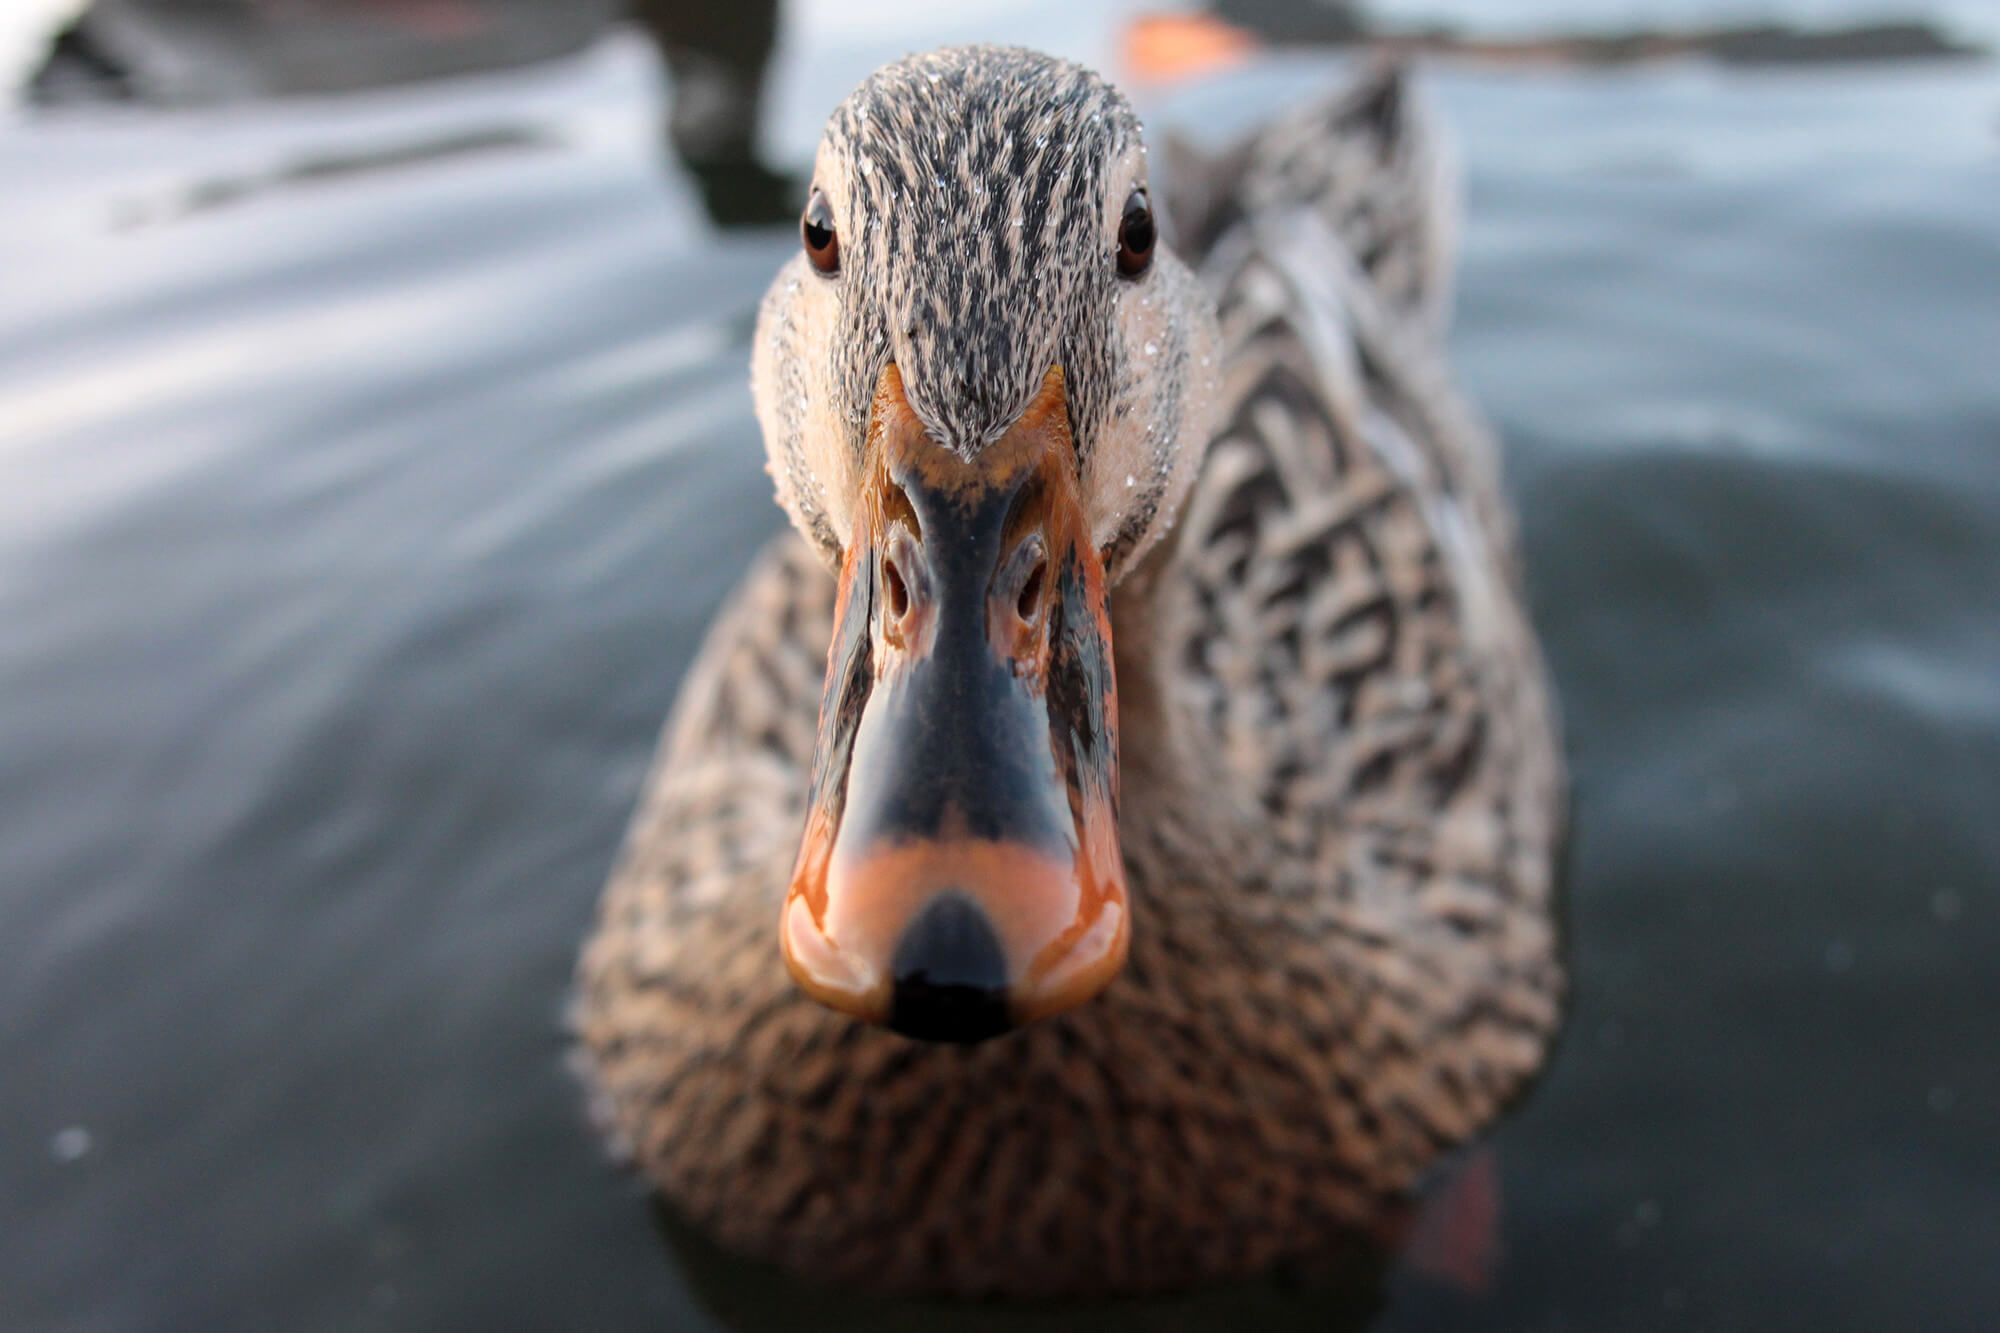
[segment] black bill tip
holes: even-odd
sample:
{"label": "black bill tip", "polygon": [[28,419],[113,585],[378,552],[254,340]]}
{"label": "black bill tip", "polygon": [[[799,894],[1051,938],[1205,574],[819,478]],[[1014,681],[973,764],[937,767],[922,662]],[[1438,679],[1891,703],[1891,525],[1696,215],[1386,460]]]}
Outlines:
{"label": "black bill tip", "polygon": [[973,1043],[1001,1034],[1011,1027],[1007,999],[1006,963],[1001,944],[984,912],[965,895],[949,891],[939,894],[911,922],[898,943],[892,963],[893,989],[888,1026],[905,1036],[931,1041]]}

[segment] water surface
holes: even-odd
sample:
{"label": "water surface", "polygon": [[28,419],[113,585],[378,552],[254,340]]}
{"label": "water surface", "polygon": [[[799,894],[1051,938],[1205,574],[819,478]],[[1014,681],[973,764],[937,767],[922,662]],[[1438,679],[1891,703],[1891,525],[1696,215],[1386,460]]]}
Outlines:
{"label": "water surface", "polygon": [[[754,301],[796,238],[785,228],[717,233],[660,139],[664,92],[650,46],[623,32],[561,62],[397,90],[204,112],[93,111],[0,123],[0,941],[0,1327],[17,1330],[721,1327],[720,1318],[840,1318],[688,1245],[666,1245],[641,1188],[604,1162],[563,1062],[562,1008],[571,966],[662,717],[701,629],[756,545],[776,528],[744,373]],[[1498,1134],[1503,1262],[1483,1297],[1399,1268],[1384,1279],[1377,1329],[2000,1328],[2000,361],[2000,83],[1990,66],[1751,74],[1686,66],[1608,74],[1433,69],[1425,82],[1457,131],[1470,179],[1455,363],[1506,439],[1535,605],[1563,702],[1576,781],[1574,1020],[1546,1082]],[[824,17],[787,30],[763,138],[779,162],[802,166],[825,108],[873,64],[930,39]],[[1215,132],[1337,76],[1329,60],[1297,55],[1147,103],[1152,120]],[[1260,1285],[1158,1309],[1086,1313],[1089,1326],[1338,1325],[1342,1296]],[[1031,3],[980,17],[986,29],[1102,62],[1115,52],[1110,11]]]}

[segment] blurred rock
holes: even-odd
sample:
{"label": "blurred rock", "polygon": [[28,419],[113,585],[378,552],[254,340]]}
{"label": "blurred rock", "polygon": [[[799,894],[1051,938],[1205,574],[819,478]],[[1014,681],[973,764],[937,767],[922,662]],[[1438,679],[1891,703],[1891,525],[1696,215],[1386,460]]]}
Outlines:
{"label": "blurred rock", "polygon": [[617,0],[312,0],[98,0],[56,37],[48,56],[27,87],[29,99],[43,104],[89,100],[129,100],[168,105],[206,104],[272,96],[338,92],[523,65],[580,50],[619,15]]}

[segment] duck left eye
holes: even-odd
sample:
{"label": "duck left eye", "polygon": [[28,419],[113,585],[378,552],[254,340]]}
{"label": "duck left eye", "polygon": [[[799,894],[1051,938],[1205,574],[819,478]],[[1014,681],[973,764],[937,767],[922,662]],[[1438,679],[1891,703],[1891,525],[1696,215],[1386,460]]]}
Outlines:
{"label": "duck left eye", "polygon": [[1135,278],[1143,274],[1150,265],[1155,244],[1156,234],[1150,202],[1144,190],[1135,190],[1128,196],[1121,221],[1119,236],[1118,267],[1121,274],[1129,278]]}
{"label": "duck left eye", "polygon": [[801,221],[802,238],[807,254],[816,269],[829,276],[839,270],[839,247],[831,207],[822,191],[814,189],[809,199]]}

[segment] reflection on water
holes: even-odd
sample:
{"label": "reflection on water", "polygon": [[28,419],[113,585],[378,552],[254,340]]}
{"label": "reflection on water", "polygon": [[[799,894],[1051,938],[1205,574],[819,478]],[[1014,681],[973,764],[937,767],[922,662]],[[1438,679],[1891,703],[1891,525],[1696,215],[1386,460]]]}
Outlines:
{"label": "reflection on water", "polygon": [[[561,1007],[572,961],[679,672],[734,575],[776,523],[744,381],[751,314],[791,229],[716,230],[700,162],[741,162],[754,143],[678,106],[706,59],[727,67],[710,105],[753,103],[767,63],[773,179],[802,170],[819,117],[853,77],[912,43],[972,34],[839,5],[807,13],[785,39],[672,30],[686,68],[626,31],[515,70],[305,102],[19,119],[0,131],[0,920],[0,1327],[11,1329],[932,1326],[938,1314],[804,1291],[657,1224],[641,1187],[605,1162],[562,1065]],[[1547,1081],[1497,1137],[1500,1264],[1484,1296],[1382,1257],[1169,1302],[1059,1312],[1090,1327],[1977,1328],[2000,1326],[2000,1057],[1990,1029],[2000,1006],[2000,466],[2000,329],[2000,81],[1988,66],[1772,77],[1683,65],[1612,76],[1444,67],[1429,74],[1471,170],[1457,363],[1506,438],[1536,607],[1566,711],[1578,785],[1572,908],[1578,987],[1573,1025]],[[1337,74],[1324,57],[1298,52],[1171,92],[1140,84],[1152,122],[1215,137]],[[1116,48],[1113,7],[1021,0],[989,32],[1082,55]]]}
{"label": "reflection on water", "polygon": [[242,203],[264,192],[392,169],[436,163],[447,158],[556,146],[554,140],[523,127],[476,128],[372,149],[337,151],[301,156],[266,169],[238,175],[207,177],[168,198],[135,202],[117,211],[116,225],[123,227],[173,220],[185,214]]}
{"label": "reflection on water", "polygon": [[1275,1333],[1351,1333],[1371,1327],[1385,1306],[1389,1255],[1361,1244],[1310,1272],[1286,1271],[1261,1280],[1223,1284],[1189,1294],[1059,1306],[1011,1307],[1003,1304],[955,1303],[873,1296],[818,1287],[761,1264],[731,1255],[676,1218],[667,1207],[654,1205],[654,1219],[660,1235],[687,1278],[691,1293],[704,1311],[734,1333],[789,1333],[806,1327],[831,1333],[911,1333],[942,1328],[969,1333],[1101,1333],[1239,1329],[1271,1330]]}

